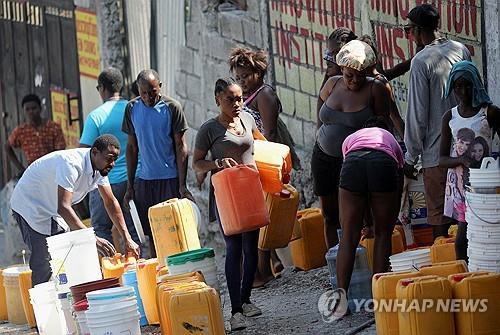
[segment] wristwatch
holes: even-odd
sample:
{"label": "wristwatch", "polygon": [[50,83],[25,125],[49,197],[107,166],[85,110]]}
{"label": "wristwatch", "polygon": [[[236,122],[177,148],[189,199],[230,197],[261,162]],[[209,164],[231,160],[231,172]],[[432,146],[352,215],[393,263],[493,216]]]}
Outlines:
{"label": "wristwatch", "polygon": [[223,166],[221,160],[222,159],[217,159],[214,161],[217,168],[219,169],[223,168]]}

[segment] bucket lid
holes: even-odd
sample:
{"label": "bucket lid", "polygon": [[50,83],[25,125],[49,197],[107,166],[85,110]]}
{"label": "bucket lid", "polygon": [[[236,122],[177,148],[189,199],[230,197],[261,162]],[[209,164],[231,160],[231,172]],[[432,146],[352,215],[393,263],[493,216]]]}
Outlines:
{"label": "bucket lid", "polygon": [[175,265],[180,265],[184,264],[188,262],[194,262],[201,261],[206,258],[210,258],[215,257],[215,254],[213,248],[202,248],[200,249],[192,250],[172,255],[166,257],[166,262],[168,266]]}
{"label": "bucket lid", "polygon": [[135,294],[134,288],[127,286],[125,287],[120,287],[110,288],[89,292],[86,295],[88,300],[101,300],[114,299],[118,298],[127,297]]}
{"label": "bucket lid", "polygon": [[15,266],[9,267],[3,270],[2,273],[4,277],[15,277],[19,276],[20,273],[25,272],[30,270],[29,266],[25,265],[18,265],[20,266]]}

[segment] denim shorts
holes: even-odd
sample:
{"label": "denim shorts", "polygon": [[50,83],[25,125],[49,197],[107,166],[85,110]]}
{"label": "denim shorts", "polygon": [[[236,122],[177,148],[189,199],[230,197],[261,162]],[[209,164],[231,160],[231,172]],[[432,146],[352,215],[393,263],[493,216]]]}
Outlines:
{"label": "denim shorts", "polygon": [[384,152],[376,150],[357,150],[349,153],[346,157],[343,164],[340,175],[340,188],[353,192],[392,192],[398,190],[402,175],[394,158]]}

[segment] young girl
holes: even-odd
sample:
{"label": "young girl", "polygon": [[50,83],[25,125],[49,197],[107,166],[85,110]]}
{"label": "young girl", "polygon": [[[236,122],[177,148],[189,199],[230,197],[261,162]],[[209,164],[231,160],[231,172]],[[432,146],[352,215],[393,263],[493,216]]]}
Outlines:
{"label": "young girl", "polygon": [[478,71],[471,61],[460,61],[453,66],[447,83],[446,92],[446,97],[453,91],[460,104],[443,115],[441,144],[440,149],[440,166],[449,168],[446,189],[459,190],[459,192],[451,192],[445,196],[444,215],[457,221],[458,229],[455,244],[457,259],[467,260],[467,245],[465,213],[465,194],[464,189],[468,179],[468,168],[477,165],[477,154],[473,155],[474,149],[474,143],[481,143],[482,149],[481,159],[491,153],[485,151],[490,149],[494,133],[500,130],[500,109],[492,103],[484,87]]}
{"label": "young girl", "polygon": [[[217,117],[207,120],[200,128],[196,137],[193,159],[193,167],[197,173],[214,173],[239,164],[244,164],[256,167],[253,155],[254,138],[264,139],[257,128],[254,119],[247,113],[242,111],[243,101],[241,87],[231,78],[218,79],[215,85],[215,100],[220,109],[220,113]],[[249,232],[227,236],[222,231],[226,246],[225,272],[232,309],[230,324],[232,331],[245,328],[246,324],[245,317],[250,317],[262,314],[261,310],[250,301],[251,290],[257,266],[259,229]],[[210,220],[220,222],[212,186],[211,185],[209,199]],[[213,160],[206,159],[209,151]]]}
{"label": "young girl", "polygon": [[[260,132],[264,135],[267,140],[284,144],[290,147],[292,158],[292,163],[295,170],[300,169],[300,161],[294,149],[294,142],[288,130],[279,115],[282,111],[282,105],[275,91],[271,86],[264,83],[264,77],[267,72],[268,65],[267,56],[262,50],[256,51],[246,48],[237,48],[232,50],[229,60],[230,71],[234,74],[236,81],[240,84],[245,98],[244,105],[244,111],[252,115]],[[283,270],[283,266],[274,250],[259,250],[259,263],[256,278],[254,283],[254,287],[260,287],[269,281],[274,278],[271,268],[271,262],[276,276]]]}

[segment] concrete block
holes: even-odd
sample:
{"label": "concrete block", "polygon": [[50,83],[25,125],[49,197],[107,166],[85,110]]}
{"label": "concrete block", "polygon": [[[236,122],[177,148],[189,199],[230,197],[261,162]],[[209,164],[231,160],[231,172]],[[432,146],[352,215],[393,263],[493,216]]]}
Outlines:
{"label": "concrete block", "polygon": [[244,35],[243,30],[242,21],[245,16],[244,11],[228,11],[226,12],[220,12],[218,16],[219,20],[219,27],[220,31],[224,37],[230,38],[240,42],[244,42]]}
{"label": "concrete block", "polygon": [[285,124],[286,124],[289,131],[297,146],[302,147],[304,146],[304,142],[302,126],[302,121],[288,115],[281,114],[280,116]]}
{"label": "concrete block", "polygon": [[224,43],[225,39],[215,32],[208,32],[204,34],[204,48],[206,53],[212,57],[219,60],[226,60],[228,56],[224,48]]}
{"label": "concrete block", "polygon": [[316,96],[309,96],[311,109],[311,122],[312,120],[315,124],[317,120],[317,107],[318,95],[314,95]]}
{"label": "concrete block", "polygon": [[311,116],[311,110],[310,106],[309,95],[306,94],[298,91],[295,91],[295,117],[300,118],[304,120],[310,120]]}
{"label": "concrete block", "polygon": [[185,47],[181,47],[180,50],[180,63],[179,65],[181,70],[188,73],[194,73],[194,53],[192,49]]}
{"label": "concrete block", "polygon": [[310,150],[312,151],[316,138],[316,123],[314,122],[310,122],[304,121],[303,124],[304,147],[305,150]]}
{"label": "concrete block", "polygon": [[242,23],[244,35],[244,40],[245,44],[248,44],[255,47],[258,46],[257,43],[257,36],[258,34],[260,38],[260,29],[257,29],[257,23],[249,19],[243,19]]}
{"label": "concrete block", "polygon": [[294,115],[295,110],[294,91],[291,89],[284,86],[278,85],[277,88],[277,94],[281,102],[283,110],[283,112],[289,115]]}
{"label": "concrete block", "polygon": [[278,58],[280,57],[275,56],[274,59],[274,70],[276,83],[282,84],[286,84],[285,69],[284,63]]}
{"label": "concrete block", "polygon": [[315,95],[319,95],[320,91],[322,86],[321,86],[324,80],[326,73],[326,72],[318,70],[315,70],[314,73],[315,77],[316,89]]}
{"label": "concrete block", "polygon": [[247,0],[247,12],[249,16],[253,19],[257,21],[260,21],[262,12],[261,13],[260,6],[260,0]]}
{"label": "concrete block", "polygon": [[184,98],[186,97],[186,75],[184,72],[180,71],[179,70],[176,74],[176,81],[175,86],[176,94],[181,97]]}
{"label": "concrete block", "polygon": [[201,80],[200,78],[193,75],[187,74],[186,77],[186,90],[187,98],[192,101],[202,103],[203,101],[202,89]]}
{"label": "concrete block", "polygon": [[201,104],[195,103],[194,106],[194,122],[189,126],[193,127],[197,129],[206,121],[206,114],[205,114]]}
{"label": "concrete block", "polygon": [[305,66],[299,66],[300,84],[301,91],[305,92],[311,95],[315,95],[317,93],[316,86],[314,70]]}
{"label": "concrete block", "polygon": [[191,127],[195,124],[194,111],[194,103],[190,100],[186,100],[183,105],[183,110],[187,120],[189,126]]}
{"label": "concrete block", "polygon": [[203,70],[204,65],[202,59],[200,52],[199,51],[197,52],[193,52],[194,57],[193,58],[193,73],[198,76],[202,76]]}
{"label": "concrete block", "polygon": [[288,61],[287,61],[285,74],[286,74],[286,85],[296,90],[300,90],[300,80],[299,67],[297,64],[293,63],[288,63]]}
{"label": "concrete block", "polygon": [[200,31],[201,31],[199,22],[188,22],[190,23],[186,23],[185,27],[186,35],[186,46],[195,50],[197,50],[200,48],[201,40]]}

